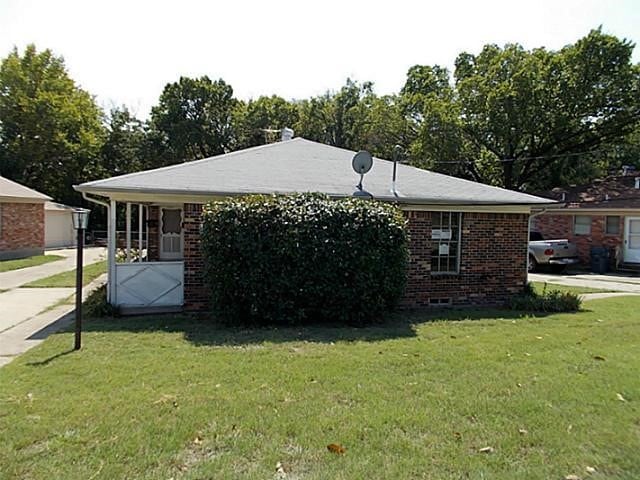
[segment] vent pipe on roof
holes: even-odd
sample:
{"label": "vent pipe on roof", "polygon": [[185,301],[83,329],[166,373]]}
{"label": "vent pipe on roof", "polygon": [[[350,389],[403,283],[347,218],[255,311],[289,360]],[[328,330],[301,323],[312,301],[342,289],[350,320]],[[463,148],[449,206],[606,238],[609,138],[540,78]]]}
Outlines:
{"label": "vent pipe on roof", "polygon": [[403,155],[404,151],[401,145],[395,145],[392,152],[393,166],[392,182],[391,191],[394,196],[397,197],[400,195],[396,188],[397,168],[397,163],[402,160]]}
{"label": "vent pipe on roof", "polygon": [[294,136],[294,130],[286,127],[281,130],[281,141],[285,141],[292,140]]}

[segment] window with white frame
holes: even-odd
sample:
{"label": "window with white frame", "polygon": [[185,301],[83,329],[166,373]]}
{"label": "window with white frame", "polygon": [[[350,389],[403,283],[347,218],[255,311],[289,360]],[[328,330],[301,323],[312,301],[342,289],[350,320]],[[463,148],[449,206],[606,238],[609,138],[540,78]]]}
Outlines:
{"label": "window with white frame", "polygon": [[586,215],[574,215],[574,235],[589,235],[591,232],[591,217]]}
{"label": "window with white frame", "polygon": [[460,248],[461,228],[461,218],[462,214],[458,212],[432,212],[432,219],[431,242],[432,247],[431,258],[431,272],[436,274],[441,273],[459,273]]}

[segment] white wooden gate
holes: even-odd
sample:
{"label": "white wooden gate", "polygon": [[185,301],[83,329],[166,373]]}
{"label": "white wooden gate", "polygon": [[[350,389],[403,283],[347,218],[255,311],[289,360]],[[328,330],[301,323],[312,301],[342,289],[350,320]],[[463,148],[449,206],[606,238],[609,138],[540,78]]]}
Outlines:
{"label": "white wooden gate", "polygon": [[182,261],[170,261],[166,262],[115,263],[115,297],[112,303],[119,307],[178,307],[183,305],[184,299],[184,265]]}

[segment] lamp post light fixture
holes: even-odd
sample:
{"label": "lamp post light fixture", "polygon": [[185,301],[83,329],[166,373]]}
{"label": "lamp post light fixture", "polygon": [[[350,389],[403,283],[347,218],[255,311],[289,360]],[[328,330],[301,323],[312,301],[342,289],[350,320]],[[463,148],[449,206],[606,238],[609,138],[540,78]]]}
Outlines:
{"label": "lamp post light fixture", "polygon": [[76,297],[75,320],[75,340],[74,349],[78,351],[81,347],[82,306],[83,260],[83,252],[85,231],[88,225],[90,210],[82,208],[75,208],[72,213],[73,226],[77,232],[77,252],[76,275]]}

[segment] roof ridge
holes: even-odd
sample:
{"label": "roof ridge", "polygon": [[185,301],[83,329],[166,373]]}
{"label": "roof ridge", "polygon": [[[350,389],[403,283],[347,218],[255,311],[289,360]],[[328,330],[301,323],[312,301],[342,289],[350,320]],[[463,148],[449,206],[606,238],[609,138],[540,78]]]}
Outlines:
{"label": "roof ridge", "polygon": [[[96,186],[103,182],[118,179],[129,178],[152,172],[165,171],[181,167],[194,165],[210,161],[231,157],[237,154],[258,150],[280,145],[284,142],[280,141],[262,145],[259,145],[212,156],[200,159],[193,160],[155,168],[140,171],[92,181],[79,184],[85,186]],[[307,140],[300,137],[296,137],[285,142],[292,142],[299,140]]]}

